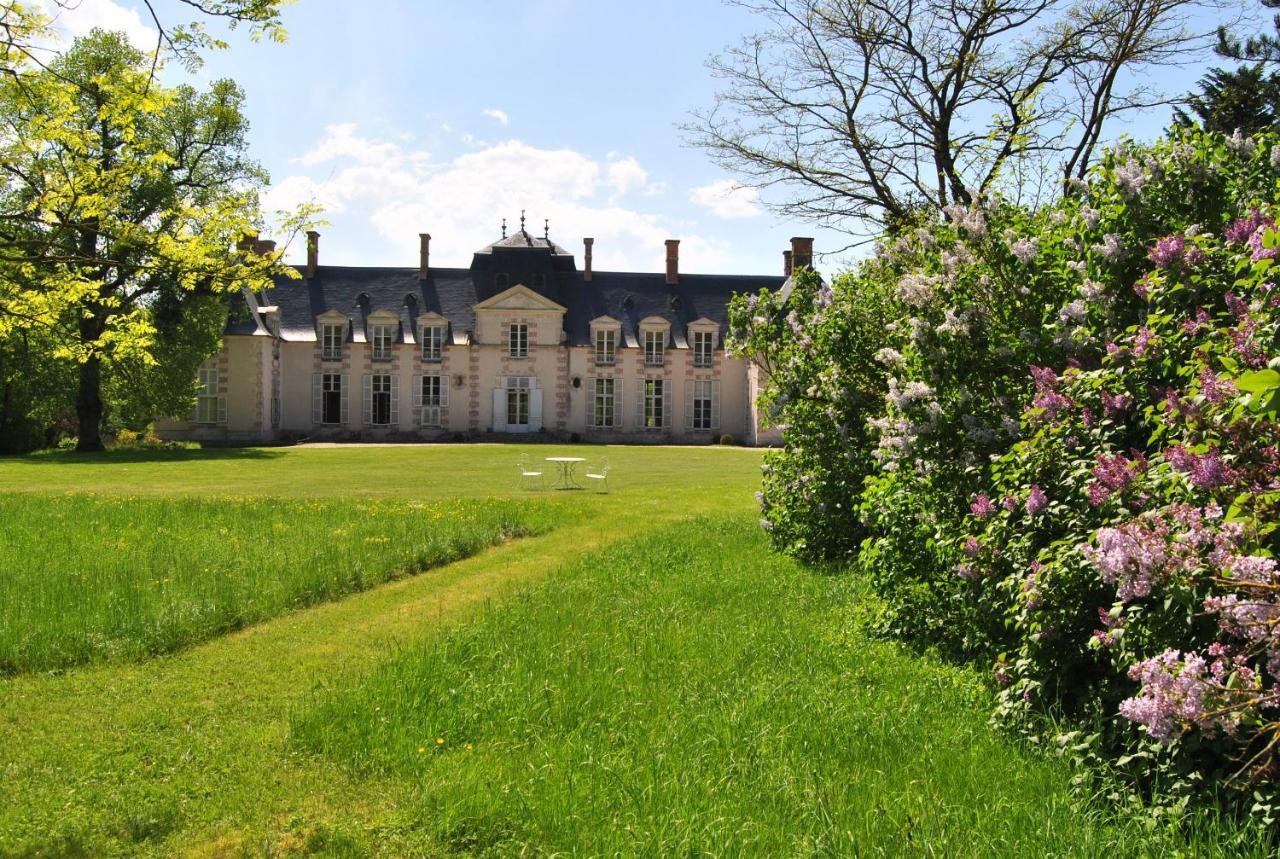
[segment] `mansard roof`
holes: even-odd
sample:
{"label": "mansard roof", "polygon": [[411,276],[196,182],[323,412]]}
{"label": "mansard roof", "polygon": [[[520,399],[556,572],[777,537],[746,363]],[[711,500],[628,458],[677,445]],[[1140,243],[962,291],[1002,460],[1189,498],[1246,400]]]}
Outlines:
{"label": "mansard roof", "polygon": [[[421,313],[435,312],[449,320],[453,342],[465,342],[465,334],[475,330],[475,305],[508,289],[496,287],[490,267],[473,264],[470,269],[431,268],[427,280],[418,280],[418,268],[319,266],[313,279],[279,278],[271,289],[257,298],[257,304],[277,307],[281,336],[286,340],[315,340],[317,317],[333,309],[357,322],[359,330],[372,312],[389,311],[397,315],[408,333]],[[549,268],[536,285],[516,270],[511,273],[509,286],[521,284],[565,308],[564,327],[571,345],[590,345],[590,320],[606,315],[621,321],[624,345],[637,346],[640,320],[657,316],[671,323],[673,342],[684,347],[687,325],[705,317],[728,331],[728,305],[734,293],[752,293],[764,288],[779,290],[787,279],[782,276],[758,276],[681,274],[676,285],[667,285],[664,273],[647,273],[595,271],[590,282],[570,264],[568,268]],[[228,324],[227,335],[265,333],[251,309],[250,319]],[[547,244],[555,255],[565,253],[551,242]]]}

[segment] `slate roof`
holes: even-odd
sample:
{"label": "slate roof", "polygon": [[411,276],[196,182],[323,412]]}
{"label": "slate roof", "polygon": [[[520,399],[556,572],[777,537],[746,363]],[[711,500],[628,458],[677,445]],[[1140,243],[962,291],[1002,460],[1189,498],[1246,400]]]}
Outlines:
{"label": "slate roof", "polygon": [[519,233],[478,251],[471,268],[431,268],[426,282],[418,279],[418,268],[319,266],[313,279],[279,278],[272,289],[250,299],[250,319],[228,323],[227,335],[266,334],[253,304],[278,307],[281,336],[287,341],[315,341],[317,316],[333,309],[353,319],[352,334],[357,341],[364,340],[367,316],[377,311],[390,311],[402,320],[402,338],[412,340],[416,317],[425,312],[436,312],[449,320],[452,343],[463,343],[476,326],[473,305],[506,290],[493,280],[493,258],[509,254],[508,248],[532,248],[547,264],[537,282],[529,272],[512,271],[509,286],[521,283],[567,308],[564,323],[570,345],[590,345],[590,321],[608,315],[622,322],[622,344],[636,346],[640,320],[657,316],[671,323],[674,346],[685,346],[686,325],[704,316],[718,324],[723,334],[728,328],[728,304],[733,294],[780,289],[786,280],[783,276],[753,276],[681,274],[678,285],[666,285],[664,273],[594,272],[590,283],[572,266],[572,257],[549,241]]}

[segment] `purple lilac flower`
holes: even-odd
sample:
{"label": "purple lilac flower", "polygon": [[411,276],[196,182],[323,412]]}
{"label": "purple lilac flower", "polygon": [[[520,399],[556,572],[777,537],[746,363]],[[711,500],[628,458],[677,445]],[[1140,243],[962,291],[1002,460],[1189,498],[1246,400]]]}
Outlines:
{"label": "purple lilac flower", "polygon": [[1017,508],[1018,502],[1016,497],[1011,494],[1007,494],[1002,498],[1001,506],[1007,511],[1012,512]]}
{"label": "purple lilac flower", "polygon": [[1188,320],[1184,320],[1180,325],[1181,330],[1186,334],[1193,335],[1198,333],[1206,328],[1210,326],[1210,316],[1205,308],[1201,307],[1196,309],[1195,319]]}
{"label": "purple lilac flower", "polygon": [[1130,398],[1126,393],[1112,394],[1102,390],[1101,395],[1104,417],[1108,419],[1116,419],[1124,416],[1130,405]]}
{"label": "purple lilac flower", "polygon": [[1089,499],[1092,506],[1099,506],[1114,494],[1127,488],[1139,474],[1146,470],[1147,462],[1141,453],[1135,452],[1135,457],[1131,460],[1118,453],[1110,457],[1105,454],[1099,454],[1091,474],[1093,479],[1088,488]]}
{"label": "purple lilac flower", "polygon": [[1168,744],[1183,732],[1188,724],[1200,723],[1204,717],[1212,690],[1206,679],[1206,662],[1202,657],[1191,651],[1184,656],[1174,649],[1167,649],[1162,655],[1134,664],[1128,672],[1130,678],[1143,684],[1139,694],[1122,702],[1119,708],[1120,714],[1145,727],[1151,736]]}
{"label": "purple lilac flower", "polygon": [[1251,208],[1249,215],[1237,220],[1223,232],[1224,238],[1231,243],[1240,244],[1246,243],[1251,236],[1263,225],[1270,225],[1271,219],[1264,216],[1256,206]]}
{"label": "purple lilac flower", "polygon": [[982,519],[988,518],[996,513],[997,509],[988,496],[984,493],[979,493],[970,505],[970,512],[974,515]]}
{"label": "purple lilac flower", "polygon": [[1165,454],[1166,459],[1175,469],[1188,475],[1193,485],[1202,490],[1208,490],[1229,484],[1235,480],[1237,475],[1224,461],[1219,453],[1212,449],[1204,454],[1197,454],[1180,445],[1174,445],[1166,449]]}
{"label": "purple lilac flower", "polygon": [[971,559],[977,557],[981,550],[981,543],[976,537],[969,537],[964,540],[963,547],[964,554]]}
{"label": "purple lilac flower", "polygon": [[1218,405],[1233,399],[1239,392],[1233,381],[1214,372],[1206,367],[1202,371],[1199,377],[1200,388],[1201,392],[1209,402]]}
{"label": "purple lilac flower", "polygon": [[1170,565],[1168,526],[1158,520],[1154,523],[1139,518],[1117,528],[1102,528],[1096,534],[1096,546],[1085,546],[1083,552],[1086,559],[1100,574],[1104,582],[1116,585],[1118,598],[1125,602],[1151,595],[1153,585],[1164,578]]}
{"label": "purple lilac flower", "polygon": [[1150,328],[1144,325],[1139,330],[1134,340],[1133,349],[1133,354],[1137,357],[1142,357],[1150,350],[1155,338],[1154,334]]}
{"label": "purple lilac flower", "polygon": [[968,581],[974,581],[979,578],[979,572],[974,565],[967,563],[961,563],[956,566],[955,570],[960,577]]}
{"label": "purple lilac flower", "polygon": [[1032,484],[1026,505],[1027,514],[1034,516],[1043,510],[1048,504],[1048,497],[1037,484]]}
{"label": "purple lilac flower", "polygon": [[1266,248],[1263,241],[1265,235],[1271,227],[1263,227],[1254,232],[1248,239],[1248,246],[1251,250],[1251,259],[1255,262],[1264,259],[1274,259],[1280,256],[1280,247]]}
{"label": "purple lilac flower", "polygon": [[1182,260],[1185,247],[1185,238],[1179,234],[1174,234],[1158,240],[1154,247],[1149,250],[1148,257],[1157,267],[1166,268],[1179,264]]}

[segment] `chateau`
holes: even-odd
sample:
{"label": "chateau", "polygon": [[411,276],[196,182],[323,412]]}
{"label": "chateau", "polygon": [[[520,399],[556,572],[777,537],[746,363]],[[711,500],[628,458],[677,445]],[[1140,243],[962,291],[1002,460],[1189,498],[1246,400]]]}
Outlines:
{"label": "chateau", "polygon": [[582,269],[559,244],[526,232],[523,228],[475,252],[469,269],[431,267],[429,234],[421,234],[418,268],[321,266],[318,233],[308,233],[307,260],[301,279],[281,278],[263,294],[244,294],[245,307],[230,316],[220,353],[200,367],[198,407],[187,420],[157,420],[162,437],[230,444],[302,440],[359,440],[370,441],[500,439],[509,434],[540,434],[564,440],[640,443],[710,443],[725,435],[752,446],[778,442],[777,432],[764,429],[755,405],[761,369],[723,351],[732,295],[785,287],[792,268],[812,265],[812,238],[793,238],[781,276],[690,275],[679,272],[679,240],[667,240],[665,273],[599,272],[592,268],[592,238],[584,239]]}

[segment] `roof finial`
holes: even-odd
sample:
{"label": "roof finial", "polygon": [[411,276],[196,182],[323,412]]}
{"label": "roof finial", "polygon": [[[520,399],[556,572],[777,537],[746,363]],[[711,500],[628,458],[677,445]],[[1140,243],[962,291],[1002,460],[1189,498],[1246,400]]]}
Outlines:
{"label": "roof finial", "polygon": [[525,231],[525,209],[521,210],[520,224],[520,228],[522,233],[526,232]]}
{"label": "roof finial", "polygon": [[544,239],[549,240],[549,219],[544,218]]}
{"label": "roof finial", "polygon": [[507,225],[505,217],[502,220],[502,238],[505,239],[507,235]]}

